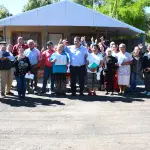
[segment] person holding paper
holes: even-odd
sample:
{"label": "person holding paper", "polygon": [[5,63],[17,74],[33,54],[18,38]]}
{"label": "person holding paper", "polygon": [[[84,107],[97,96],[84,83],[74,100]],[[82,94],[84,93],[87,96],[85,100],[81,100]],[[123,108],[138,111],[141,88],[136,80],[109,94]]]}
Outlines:
{"label": "person holding paper", "polygon": [[55,89],[54,89],[56,93],[56,95],[66,95],[66,79],[67,69],[67,65],[69,61],[69,58],[67,54],[63,51],[64,47],[64,45],[63,44],[59,44],[57,47],[57,51],[55,53],[54,52],[50,58],[50,60],[53,64],[53,69],[54,79]]}
{"label": "person holding paper", "polygon": [[131,54],[127,52],[126,51],[126,45],[122,43],[122,44],[119,45],[119,49],[120,51],[117,55],[118,60],[118,64],[119,68],[118,69],[118,82],[119,88],[120,90],[119,95],[124,95],[125,93],[125,89],[126,91],[127,86],[129,86],[130,82],[130,66],[132,63],[133,59]]}
{"label": "person holding paper", "polygon": [[98,52],[99,48],[98,50],[98,45],[94,44],[92,47],[92,53],[90,54],[88,54],[86,66],[87,66],[87,87],[89,91],[88,95],[90,96],[92,95],[96,96],[96,91],[99,87],[99,80],[97,78],[97,72],[99,76],[100,77],[99,68],[101,68],[103,64],[103,59],[102,55]]}
{"label": "person holding paper", "polygon": [[114,77],[116,73],[116,71],[118,68],[117,64],[117,60],[116,58],[112,56],[112,49],[110,48],[109,47],[106,51],[106,56],[104,58],[104,64],[103,69],[104,73],[103,71],[105,84],[106,89],[107,93],[106,91],[106,95],[109,94],[110,91],[112,96],[113,95],[114,89]]}
{"label": "person holding paper", "polygon": [[24,51],[24,55],[29,58],[29,59],[31,66],[31,73],[34,74],[34,80],[30,81],[31,80],[27,80],[27,93],[30,93],[30,83],[31,81],[31,85],[33,89],[34,93],[34,94],[38,94],[37,90],[38,76],[38,64],[40,60],[40,51],[34,46],[36,46],[34,41],[31,39],[27,41],[28,46],[29,48]]}
{"label": "person holding paper", "polygon": [[26,81],[25,77],[26,73],[30,74],[31,67],[30,62],[28,58],[29,57],[24,56],[24,49],[20,47],[18,50],[18,54],[19,52],[18,56],[15,57],[14,65],[15,67],[15,75],[17,83],[17,86],[18,96],[20,99],[25,98],[26,88]]}

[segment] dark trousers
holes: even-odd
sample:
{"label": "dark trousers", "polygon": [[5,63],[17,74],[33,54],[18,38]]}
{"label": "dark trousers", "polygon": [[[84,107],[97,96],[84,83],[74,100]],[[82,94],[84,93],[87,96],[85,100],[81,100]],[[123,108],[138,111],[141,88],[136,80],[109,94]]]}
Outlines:
{"label": "dark trousers", "polygon": [[114,92],[114,78],[115,74],[111,73],[106,73],[106,75],[104,77],[105,85],[107,93],[108,92]]}
{"label": "dark trousers", "polygon": [[71,89],[72,93],[76,93],[76,89],[77,77],[79,81],[80,93],[82,94],[84,89],[85,75],[86,69],[85,64],[84,66],[76,67],[70,66],[71,81]]}
{"label": "dark trousers", "polygon": [[148,92],[150,92],[150,73],[144,73],[144,78],[145,90]]}
{"label": "dark trousers", "polygon": [[17,86],[18,95],[21,96],[25,97],[26,89],[26,80],[24,76],[16,76]]}
{"label": "dark trousers", "polygon": [[55,89],[54,88],[54,78],[52,72],[52,67],[49,67],[45,66],[44,69],[43,83],[43,85],[42,92],[46,92],[46,88],[48,79],[50,78],[51,82],[51,90]]}
{"label": "dark trousers", "polygon": [[55,73],[53,74],[54,76],[55,90],[56,93],[65,93],[66,91],[66,73]]}
{"label": "dark trousers", "polygon": [[31,74],[34,74],[34,78],[32,82],[32,80],[27,80],[27,90],[30,91],[30,83],[31,81],[31,85],[34,91],[37,91],[37,87],[38,77],[38,67],[36,66],[32,66],[31,69]]}
{"label": "dark trousers", "polygon": [[134,73],[134,71],[131,75],[131,89],[134,90],[136,89],[136,83],[137,73]]}

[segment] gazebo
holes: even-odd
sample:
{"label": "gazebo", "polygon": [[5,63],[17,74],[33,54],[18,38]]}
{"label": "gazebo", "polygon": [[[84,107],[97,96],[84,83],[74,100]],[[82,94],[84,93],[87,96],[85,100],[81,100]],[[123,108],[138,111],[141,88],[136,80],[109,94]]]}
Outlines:
{"label": "gazebo", "polygon": [[31,39],[35,40],[40,47],[44,46],[47,40],[50,40],[57,44],[60,38],[67,38],[71,44],[74,36],[85,36],[88,38],[92,36],[95,37],[99,37],[104,35],[106,38],[110,37],[127,36],[131,36],[139,34],[144,34],[145,32],[136,28],[125,23],[105,15],[83,6],[67,0],[65,0],[60,2],[41,7],[36,9],[21,13],[21,14],[13,16],[0,20],[0,34],[4,40],[5,40],[9,43],[15,44],[16,40],[18,36],[23,36],[25,40]]}

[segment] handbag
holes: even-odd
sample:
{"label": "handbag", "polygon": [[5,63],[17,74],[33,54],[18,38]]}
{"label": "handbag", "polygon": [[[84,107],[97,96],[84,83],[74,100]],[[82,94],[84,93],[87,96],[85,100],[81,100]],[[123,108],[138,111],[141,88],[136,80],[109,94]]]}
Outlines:
{"label": "handbag", "polygon": [[0,70],[8,70],[12,68],[13,66],[13,62],[9,61],[11,60],[5,59],[7,60],[0,60]]}

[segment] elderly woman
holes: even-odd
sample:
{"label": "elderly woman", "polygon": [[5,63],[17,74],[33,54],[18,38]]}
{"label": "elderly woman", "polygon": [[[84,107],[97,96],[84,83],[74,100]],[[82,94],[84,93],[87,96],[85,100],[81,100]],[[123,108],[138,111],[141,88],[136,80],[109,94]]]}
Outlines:
{"label": "elderly woman", "polygon": [[[103,64],[102,59],[103,61],[103,59],[102,55],[98,52],[99,48],[98,50],[98,45],[96,44],[95,43],[92,47],[92,53],[90,54],[88,54],[87,61],[87,65],[86,63],[87,69],[87,87],[89,91],[89,95],[88,93],[89,96],[93,95],[96,96],[96,91],[99,87],[99,80],[97,79],[97,75],[99,75],[100,78],[100,74],[99,74],[96,73],[100,70],[98,69],[101,68]],[[94,65],[95,63],[95,67]]]}
{"label": "elderly woman", "polygon": [[53,71],[54,77],[55,91],[57,96],[62,95],[66,95],[66,79],[67,69],[67,65],[69,61],[68,55],[63,51],[64,47],[64,45],[63,44],[59,44],[57,47],[57,51],[55,53],[54,52],[50,58],[50,60],[53,64]]}
{"label": "elderly woman", "polygon": [[130,66],[132,63],[133,58],[132,57],[130,53],[126,52],[126,45],[124,44],[120,44],[119,47],[120,52],[117,54],[118,60],[119,69],[118,70],[118,83],[120,91],[119,94],[121,95],[123,94],[124,96],[126,88],[129,86],[130,82]]}
{"label": "elderly woman", "polygon": [[136,88],[136,82],[138,77],[141,77],[142,69],[143,56],[141,55],[139,47],[135,47],[133,53],[132,52],[133,62],[131,66],[131,88],[132,92],[135,92]]}
{"label": "elderly woman", "polygon": [[149,44],[147,48],[148,52],[144,54],[143,63],[143,68],[142,66],[144,73],[144,78],[145,90],[147,90],[143,93],[145,94],[149,96],[150,96],[150,46]]}
{"label": "elderly woman", "polygon": [[118,67],[117,66],[117,60],[116,58],[112,56],[112,52],[111,48],[108,48],[106,51],[106,56],[104,58],[104,64],[103,68],[104,72],[104,79],[106,87],[106,92],[107,90],[106,94],[109,94],[110,91],[112,96],[113,95],[114,89],[114,78],[116,71]]}
{"label": "elderly woman", "polygon": [[[114,89],[117,93],[119,91],[118,80],[118,71],[117,69],[114,77]],[[112,56],[116,58],[117,59],[118,50],[118,46],[115,44],[113,44],[112,47]]]}

